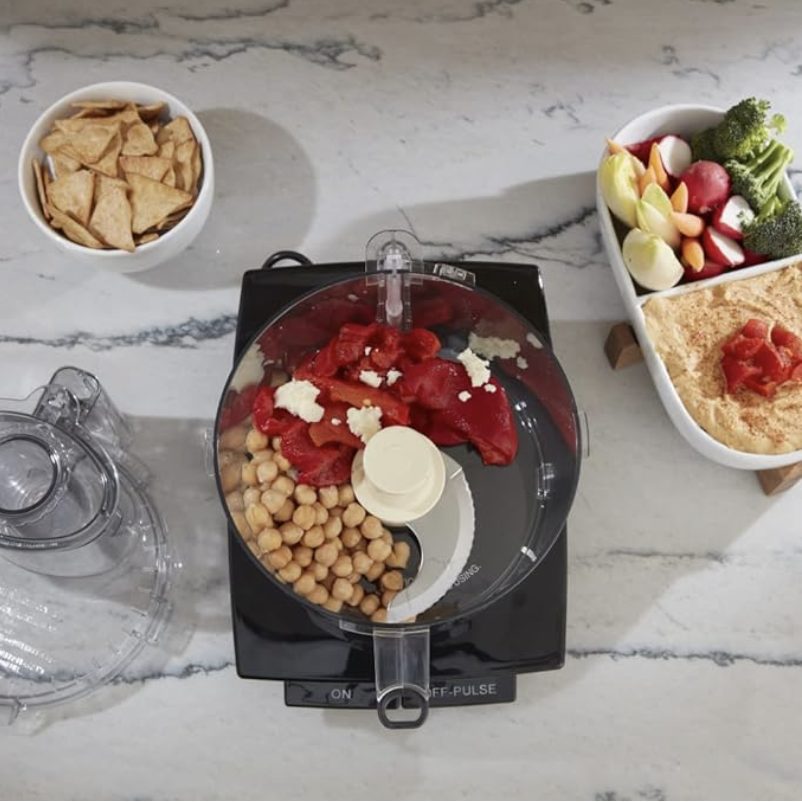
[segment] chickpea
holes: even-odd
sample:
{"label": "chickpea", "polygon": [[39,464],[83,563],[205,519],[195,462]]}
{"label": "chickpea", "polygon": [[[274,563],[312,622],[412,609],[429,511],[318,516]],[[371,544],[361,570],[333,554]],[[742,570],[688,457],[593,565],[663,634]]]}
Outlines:
{"label": "chickpea", "polygon": [[339,613],[341,611],[343,602],[341,600],[331,597],[322,605],[326,609],[335,613]]}
{"label": "chickpea", "polygon": [[396,592],[402,590],[404,586],[403,576],[400,571],[392,570],[383,574],[380,581],[381,585],[387,590],[396,591]]}
{"label": "chickpea", "polygon": [[323,544],[315,550],[315,560],[322,565],[328,567],[326,568],[333,566],[339,555],[338,550],[334,544],[330,542]]}
{"label": "chickpea", "polygon": [[355,607],[359,605],[363,599],[365,594],[364,588],[360,585],[354,585],[352,594],[350,598],[347,602],[348,605]]}
{"label": "chickpea", "polygon": [[264,462],[272,461],[275,453],[270,449],[264,449],[252,453],[251,463],[257,466]]}
{"label": "chickpea", "polygon": [[353,489],[350,484],[343,484],[338,489],[338,506],[346,507],[355,500]]}
{"label": "chickpea", "polygon": [[306,568],[312,565],[314,554],[314,550],[306,546],[300,544],[293,547],[293,560],[299,564],[302,568]]}
{"label": "chickpea", "polygon": [[392,546],[394,542],[392,534],[387,529],[383,529],[380,539],[388,544]]}
{"label": "chickpea", "polygon": [[238,532],[246,541],[253,538],[253,532],[250,527],[244,513],[236,511],[231,513],[232,520]]}
{"label": "chickpea", "polygon": [[245,511],[245,517],[252,531],[257,532],[266,527],[270,527],[273,523],[270,514],[262,504],[258,503],[249,506]]}
{"label": "chickpea", "polygon": [[260,503],[262,492],[258,487],[249,487],[242,492],[243,509],[248,506],[255,503]]}
{"label": "chickpea", "polygon": [[326,538],[333,538],[338,536],[343,531],[343,527],[341,518],[331,517],[331,515],[323,525],[323,530]]}
{"label": "chickpea", "polygon": [[378,561],[374,561],[373,565],[370,568],[365,574],[366,579],[371,582],[375,582],[385,571],[385,563]]}
{"label": "chickpea", "polygon": [[362,575],[357,572],[352,572],[347,578],[349,582],[353,585],[355,585],[361,581]]}
{"label": "chickpea", "polygon": [[329,512],[321,503],[316,501],[313,506],[315,512],[316,518],[316,524],[321,525],[325,524],[328,520],[329,516]]}
{"label": "chickpea", "polygon": [[380,520],[374,516],[369,515],[365,518],[360,527],[360,530],[366,539],[371,540],[381,537],[383,530],[382,524]]}
{"label": "chickpea", "polygon": [[257,542],[260,548],[264,552],[271,552],[281,547],[283,541],[281,533],[276,528],[266,528],[257,536]]}
{"label": "chickpea", "polygon": [[388,556],[392,553],[392,547],[380,539],[369,541],[367,548],[367,554],[373,561],[384,562]]}
{"label": "chickpea", "polygon": [[227,494],[239,488],[241,480],[242,466],[245,461],[244,456],[233,454],[233,452],[221,452],[219,459],[220,482],[223,494]]}
{"label": "chickpea", "polygon": [[383,608],[379,608],[371,615],[370,620],[374,622],[381,623],[386,622],[387,616],[387,610]]}
{"label": "chickpea", "polygon": [[273,568],[279,570],[283,568],[291,562],[292,558],[292,553],[288,546],[283,545],[268,555],[268,561]]}
{"label": "chickpea", "polygon": [[272,485],[272,489],[277,490],[286,496],[290,496],[294,493],[295,487],[294,481],[287,476],[282,475],[275,479]]}
{"label": "chickpea", "polygon": [[280,522],[287,522],[291,520],[295,509],[295,505],[291,499],[286,498],[281,507],[274,515],[274,519]]}
{"label": "chickpea", "polygon": [[352,561],[350,557],[343,555],[338,557],[334,564],[331,567],[331,571],[338,577],[348,577],[353,571]]}
{"label": "chickpea", "polygon": [[376,594],[366,594],[363,598],[359,606],[361,612],[367,616],[371,616],[380,606],[380,600]]}
{"label": "chickpea", "polygon": [[342,516],[343,524],[347,527],[357,527],[365,520],[366,512],[362,506],[355,502],[351,502],[346,508]]}
{"label": "chickpea", "polygon": [[253,427],[248,431],[245,441],[245,446],[248,452],[252,454],[267,449],[269,444],[269,440],[267,436],[257,428]]}
{"label": "chickpea", "polygon": [[339,492],[336,486],[327,486],[319,489],[318,494],[320,502],[326,509],[330,510],[338,505]]}
{"label": "chickpea", "polygon": [[360,574],[366,574],[373,564],[373,560],[368,554],[363,551],[355,551],[352,556],[352,562],[354,570]]}
{"label": "chickpea", "polygon": [[325,540],[325,536],[323,528],[317,525],[310,528],[304,535],[302,541],[304,545],[314,549],[323,544]]}
{"label": "chickpea", "polygon": [[250,540],[245,543],[249,549],[257,558],[261,556],[261,550],[257,543],[252,540]]}
{"label": "chickpea", "polygon": [[331,594],[334,598],[344,602],[350,599],[353,593],[353,586],[344,578],[336,578],[332,586]]}
{"label": "chickpea", "polygon": [[290,470],[292,466],[290,462],[282,455],[277,453],[274,458],[277,465],[282,472],[286,472]]}
{"label": "chickpea", "polygon": [[260,484],[264,484],[272,482],[275,480],[278,474],[278,467],[274,461],[265,461],[260,463],[256,467],[256,476]]}
{"label": "chickpea", "polygon": [[278,571],[279,576],[286,582],[293,583],[302,575],[302,567],[296,563],[291,561],[283,568]]}
{"label": "chickpea", "polygon": [[411,552],[409,544],[403,541],[393,543],[392,553],[386,560],[387,567],[403,569],[407,567]]}
{"label": "chickpea", "polygon": [[248,428],[244,426],[238,425],[230,428],[221,433],[218,442],[218,447],[222,449],[226,449],[239,452],[244,451],[246,447],[246,437],[248,433]]}
{"label": "chickpea", "polygon": [[287,499],[285,495],[279,491],[273,489],[269,489],[261,493],[261,502],[272,515],[276,515],[282,507]]}
{"label": "chickpea", "polygon": [[337,506],[336,507],[329,509],[329,514],[330,518],[341,518],[344,511],[344,507]]}
{"label": "chickpea", "polygon": [[274,436],[271,441],[271,447],[276,453],[280,453],[281,443],[281,438],[277,436]]}
{"label": "chickpea", "polygon": [[244,462],[241,467],[241,483],[248,487],[256,487],[259,483],[257,473],[257,467],[251,462]]}
{"label": "chickpea", "polygon": [[381,598],[382,606],[388,608],[397,594],[397,592],[392,590],[385,590],[382,594]]}
{"label": "chickpea", "polygon": [[314,575],[317,582],[322,582],[328,577],[329,573],[329,569],[328,567],[317,562],[313,562],[310,568]]}
{"label": "chickpea", "polygon": [[305,531],[310,529],[316,524],[315,516],[315,512],[312,506],[306,505],[300,505],[294,510],[292,518],[293,522],[299,526]]}
{"label": "chickpea", "polygon": [[339,537],[335,537],[330,540],[331,543],[334,544],[338,551],[342,551],[344,549],[344,545]]}
{"label": "chickpea", "polygon": [[245,508],[244,494],[237,491],[232,491],[226,495],[225,500],[229,511],[234,512],[243,512]]}
{"label": "chickpea", "polygon": [[325,587],[319,584],[316,584],[312,591],[307,595],[307,599],[313,603],[320,605],[325,604],[325,602],[329,600],[329,592]]}
{"label": "chickpea", "polygon": [[350,527],[343,530],[342,535],[340,536],[344,546],[351,549],[355,548],[362,538],[359,530],[352,527]]}
{"label": "chickpea", "polygon": [[288,545],[293,546],[300,542],[304,534],[303,529],[292,522],[285,522],[278,528],[281,534],[284,542]]}
{"label": "chickpea", "polygon": [[304,572],[295,582],[292,589],[297,593],[304,596],[308,596],[317,586],[314,576],[311,572]]}
{"label": "chickpea", "polygon": [[294,495],[296,502],[300,505],[306,505],[313,506],[317,501],[317,494],[313,487],[303,484],[299,484],[295,486]]}

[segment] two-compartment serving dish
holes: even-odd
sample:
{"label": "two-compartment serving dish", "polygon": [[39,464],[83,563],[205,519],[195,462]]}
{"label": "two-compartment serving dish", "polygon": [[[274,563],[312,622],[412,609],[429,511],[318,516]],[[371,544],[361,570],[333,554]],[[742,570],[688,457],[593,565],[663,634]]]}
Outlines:
{"label": "two-compartment serving dish", "polygon": [[[679,285],[663,291],[645,291],[638,287],[631,277],[623,260],[621,246],[614,219],[603,198],[597,181],[596,202],[603,242],[611,265],[614,277],[658,394],[669,417],[682,435],[695,449],[709,459],[731,467],[749,470],[763,470],[782,467],[802,461],[802,449],[779,454],[762,454],[740,451],[729,447],[710,436],[689,414],[674,386],[664,362],[658,354],[646,328],[643,306],[650,298],[675,296],[704,289],[715,285],[747,279],[764,273],[781,270],[800,261],[800,255],[769,261],[755,266],[733,269],[713,278]],[[694,133],[719,122],[725,110],[717,107],[690,104],[664,106],[645,113],[628,122],[613,135],[612,140],[625,145],[636,143],[663,134],[676,134],[688,138]],[[796,196],[787,173],[780,193],[790,199]]]}

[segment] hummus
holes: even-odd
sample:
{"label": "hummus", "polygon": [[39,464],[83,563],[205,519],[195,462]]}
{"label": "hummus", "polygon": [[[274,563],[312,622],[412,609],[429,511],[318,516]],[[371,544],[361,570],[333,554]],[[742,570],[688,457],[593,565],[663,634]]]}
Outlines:
{"label": "hummus", "polygon": [[698,424],[710,435],[730,448],[751,453],[776,454],[802,449],[802,383],[788,382],[781,386],[772,399],[744,389],[727,395],[720,365],[722,345],[751,318],[761,319],[771,326],[779,323],[802,337],[802,263],[751,278],[733,281],[671,297],[658,297],[648,300],[643,307],[647,331],[686,409]]}

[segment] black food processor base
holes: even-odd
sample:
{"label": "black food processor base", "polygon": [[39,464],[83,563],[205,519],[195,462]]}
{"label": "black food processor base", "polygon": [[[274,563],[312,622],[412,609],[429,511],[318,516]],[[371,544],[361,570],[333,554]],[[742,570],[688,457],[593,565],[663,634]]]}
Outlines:
{"label": "black food processor base", "polygon": [[[229,531],[229,561],[237,672],[243,678],[285,680],[285,704],[292,706],[367,708],[376,707],[372,639],[344,632],[265,581],[237,534]],[[544,560],[517,588],[475,615],[431,628],[431,707],[515,701],[516,674],[560,668],[564,663],[566,608],[566,534],[564,530]],[[365,270],[362,263],[313,265],[299,256],[300,265],[247,272],[243,277],[235,350],[238,355],[256,332],[283,307],[309,291],[336,280],[360,275]],[[475,262],[449,263],[475,273],[477,285],[501,298],[525,316],[546,338],[549,334],[548,319],[539,269],[535,265]],[[296,258],[294,254],[282,251],[281,258]],[[264,267],[273,267],[274,257]]]}

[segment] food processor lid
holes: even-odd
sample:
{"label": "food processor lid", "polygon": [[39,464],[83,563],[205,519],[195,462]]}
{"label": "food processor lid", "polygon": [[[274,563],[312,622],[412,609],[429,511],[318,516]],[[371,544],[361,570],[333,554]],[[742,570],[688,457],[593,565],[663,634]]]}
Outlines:
{"label": "food processor lid", "polygon": [[[3,623],[0,629],[0,723],[11,724],[23,713],[31,714],[47,706],[83,697],[121,674],[143,647],[158,641],[170,612],[169,594],[176,565],[164,526],[147,495],[141,469],[125,452],[131,438],[127,425],[94,376],[73,367],[57,370],[48,385],[20,401],[0,400],[0,423],[0,605]],[[60,410],[71,408],[70,415],[54,423],[48,420],[47,410],[58,397]],[[75,523],[90,519],[91,538],[75,537]],[[56,536],[46,536],[52,526]]]}

